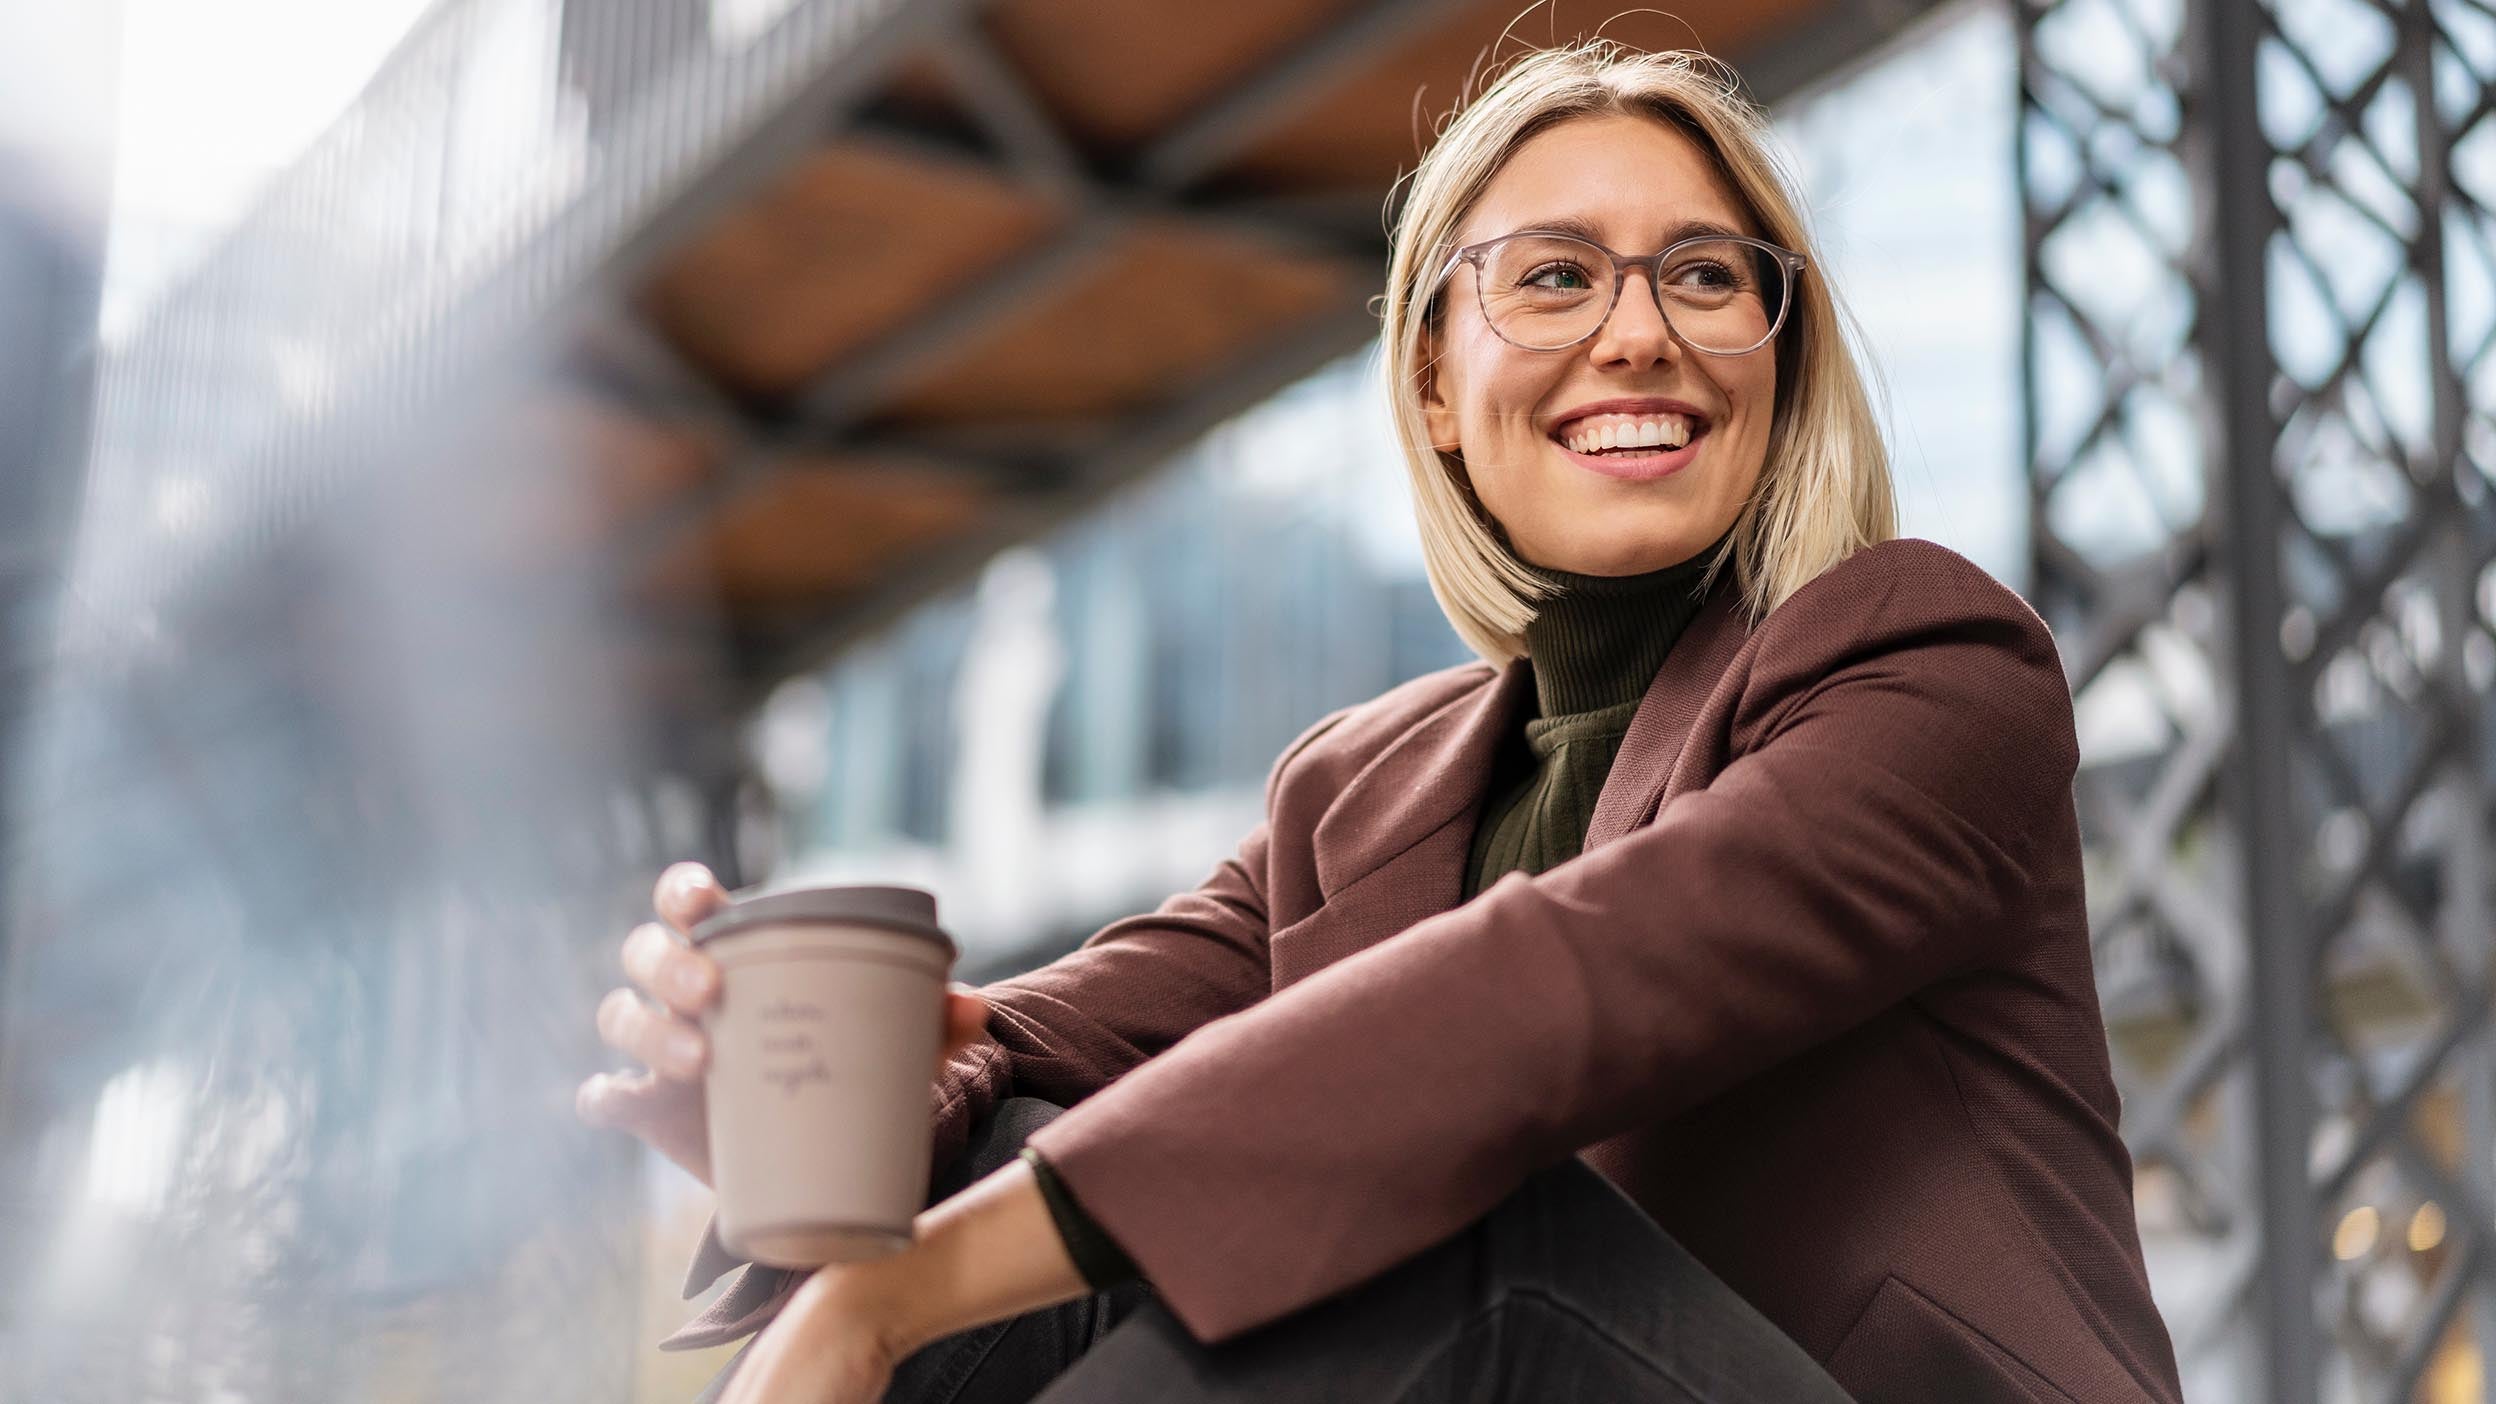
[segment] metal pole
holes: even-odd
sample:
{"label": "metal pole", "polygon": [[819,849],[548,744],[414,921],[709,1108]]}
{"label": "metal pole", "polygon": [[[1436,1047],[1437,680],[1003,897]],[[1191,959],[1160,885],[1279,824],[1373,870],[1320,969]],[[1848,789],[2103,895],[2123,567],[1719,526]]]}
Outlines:
{"label": "metal pole", "polygon": [[[2429,710],[2448,709],[2460,740],[2445,777],[2451,830],[2442,860],[2443,902],[2441,935],[2461,980],[2480,986],[2496,967],[2496,932],[2491,931],[2489,849],[2490,757],[2484,753],[2467,659],[2475,632],[2477,563],[2474,558],[2473,505],[2458,492],[2461,476],[2475,471],[2465,453],[2464,432],[2469,406],[2465,372],[2451,340],[2445,213],[2454,198],[2451,169],[2453,138],[2436,107],[2433,59],[2438,25],[2431,9],[2419,2],[2401,11],[2400,68],[2413,100],[2419,156],[2417,196],[2420,216],[2410,258],[2424,293],[2433,432],[2427,459],[2415,465],[2416,512],[2448,514],[2442,529],[2421,543],[2421,559],[2430,562],[2442,646],[2426,701]],[[2457,1181],[2485,1197],[2496,1185],[2496,1070],[2482,1048],[2454,1051],[2462,1152]],[[2466,1314],[2482,1356],[2496,1348],[2496,1295],[2479,1288]]]}
{"label": "metal pole", "polygon": [[2204,204],[2204,254],[2210,261],[2198,343],[2211,396],[2212,500],[2232,656],[2227,671],[2237,717],[2236,751],[2222,781],[2223,804],[2242,840],[2242,899],[2251,978],[2255,1177],[2262,1228],[2253,1292],[2266,1382],[2257,1396],[2276,1404],[2313,1404],[2318,1384],[2315,1316],[2319,1217],[2308,1168],[2314,1100],[2304,1061],[2316,1019],[2313,945],[2295,883],[2296,819],[2288,767],[2297,703],[2279,632],[2285,604],[2280,557],[2283,515],[2273,458],[2280,428],[2269,402],[2274,373],[2266,310],[2265,249],[2279,222],[2265,181],[2272,150],[2257,120],[2255,51],[2265,22],[2251,0],[2197,0],[2187,17],[2199,121],[2196,173]]}

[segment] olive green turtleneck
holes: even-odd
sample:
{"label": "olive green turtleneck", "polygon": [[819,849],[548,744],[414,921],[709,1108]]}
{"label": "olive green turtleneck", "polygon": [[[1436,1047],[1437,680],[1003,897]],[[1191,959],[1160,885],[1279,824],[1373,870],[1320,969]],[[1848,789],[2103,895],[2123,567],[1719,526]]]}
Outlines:
{"label": "olive green turtleneck", "polygon": [[1717,547],[1713,545],[1679,564],[1629,576],[1588,575],[1529,566],[1528,571],[1559,590],[1541,601],[1523,636],[1535,687],[1535,714],[1506,739],[1491,778],[1470,852],[1461,896],[1467,901],[1509,871],[1536,874],[1578,855],[1601,789],[1640,700],[1701,603],[1697,588]]}

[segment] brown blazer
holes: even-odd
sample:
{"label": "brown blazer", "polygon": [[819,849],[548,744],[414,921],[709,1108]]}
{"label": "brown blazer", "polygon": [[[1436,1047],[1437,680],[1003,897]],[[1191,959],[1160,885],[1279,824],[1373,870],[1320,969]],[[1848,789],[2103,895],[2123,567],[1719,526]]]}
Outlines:
{"label": "brown blazer", "polygon": [[[2077,759],[2071,700],[2049,630],[2025,603],[1957,553],[1904,538],[1856,552],[1747,629],[1728,579],[1708,600],[1647,691],[1602,790],[1582,856],[1535,876],[1512,872],[1460,906],[1462,868],[1496,748],[1533,702],[1529,667],[1475,663],[1429,674],[1320,720],[1287,747],[1267,779],[1268,815],[1198,889],[1110,925],[1049,967],[988,986],[995,1045],[958,1054],[936,1086],[938,1163],[959,1154],[972,1120],[1014,1091],[1079,1104],[1030,1139],[1196,1338],[1217,1344],[1366,1279],[1465,1227],[1538,1169],[1578,1154],[1866,1401],[2178,1401],[2177,1366],[2146,1281],[2090,955],[2072,785]],[[725,1338],[760,1323],[785,1284],[743,1282],[672,1345]]]}

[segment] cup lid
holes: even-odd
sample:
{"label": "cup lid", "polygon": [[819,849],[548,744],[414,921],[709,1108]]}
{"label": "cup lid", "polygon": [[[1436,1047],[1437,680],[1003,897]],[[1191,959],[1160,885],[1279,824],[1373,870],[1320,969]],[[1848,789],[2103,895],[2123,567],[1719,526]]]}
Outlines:
{"label": "cup lid", "polygon": [[925,889],[895,885],[837,885],[785,889],[732,896],[730,904],[694,926],[689,935],[695,945],[760,924],[799,921],[824,921],[870,925],[920,937],[940,944],[951,957],[959,954],[954,941],[937,925],[935,895]]}

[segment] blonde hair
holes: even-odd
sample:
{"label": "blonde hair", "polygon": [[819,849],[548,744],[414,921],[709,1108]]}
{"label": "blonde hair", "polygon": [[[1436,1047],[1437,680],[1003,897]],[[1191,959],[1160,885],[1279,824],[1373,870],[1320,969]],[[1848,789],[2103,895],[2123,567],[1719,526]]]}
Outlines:
{"label": "blonde hair", "polygon": [[1525,654],[1523,632],[1546,588],[1511,551],[1474,495],[1459,455],[1434,448],[1420,402],[1439,271],[1452,251],[1454,231],[1492,178],[1527,139],[1568,119],[1609,115],[1645,116],[1668,123],[1695,141],[1750,215],[1760,236],[1809,258],[1776,345],[1777,393],[1760,479],[1704,579],[1712,587],[1729,556],[1749,619],[1753,624],[1805,583],[1856,550],[1895,535],[1895,511],[1885,443],[1851,342],[1856,330],[1826,282],[1790,186],[1771,150],[1765,118],[1739,91],[1739,78],[1717,59],[1689,50],[1645,52],[1597,39],[1522,53],[1470,102],[1462,101],[1409,179],[1409,193],[1395,224],[1386,290],[1377,299],[1391,415],[1410,478],[1429,580],[1441,607],[1467,645],[1495,666]]}

